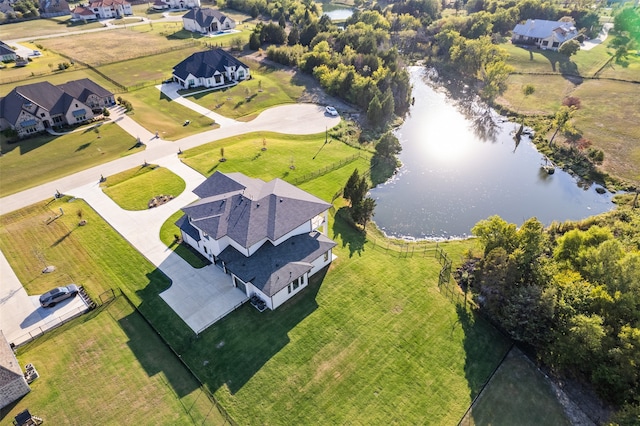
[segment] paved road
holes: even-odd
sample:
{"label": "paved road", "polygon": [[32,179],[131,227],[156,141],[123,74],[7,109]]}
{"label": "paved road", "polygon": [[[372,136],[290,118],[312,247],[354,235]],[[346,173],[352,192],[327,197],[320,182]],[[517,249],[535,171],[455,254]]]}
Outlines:
{"label": "paved road", "polygon": [[254,131],[270,131],[288,134],[317,134],[340,123],[340,118],[326,115],[322,106],[311,104],[293,104],[275,107],[263,112],[255,119],[249,122],[237,122],[171,142],[155,138],[155,134],[143,127],[123,113],[121,106],[112,108],[111,118],[132,136],[139,137],[147,145],[145,150],[47,183],[0,199],[0,215],[8,213],[51,197],[58,191],[65,193],[71,189],[100,181],[100,177],[112,175],[142,164],[146,161],[150,163],[156,163],[162,158],[177,153],[179,149],[186,150],[213,141]]}

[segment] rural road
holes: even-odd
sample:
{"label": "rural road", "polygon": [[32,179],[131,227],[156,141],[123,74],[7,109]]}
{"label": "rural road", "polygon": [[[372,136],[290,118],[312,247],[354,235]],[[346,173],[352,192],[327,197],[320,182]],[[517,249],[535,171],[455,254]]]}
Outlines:
{"label": "rural road", "polygon": [[287,134],[317,134],[335,126],[340,122],[340,117],[327,116],[324,112],[324,107],[316,104],[292,104],[274,107],[263,112],[251,122],[233,122],[216,129],[189,136],[174,142],[170,142],[155,138],[155,134],[140,125],[123,113],[122,107],[113,107],[111,117],[117,124],[135,138],[139,137],[146,145],[146,150],[81,171],[15,194],[0,198],[0,216],[51,197],[58,191],[62,193],[99,180],[101,176],[109,176],[148,162],[155,163],[167,156],[210,142],[255,131],[268,131]]}

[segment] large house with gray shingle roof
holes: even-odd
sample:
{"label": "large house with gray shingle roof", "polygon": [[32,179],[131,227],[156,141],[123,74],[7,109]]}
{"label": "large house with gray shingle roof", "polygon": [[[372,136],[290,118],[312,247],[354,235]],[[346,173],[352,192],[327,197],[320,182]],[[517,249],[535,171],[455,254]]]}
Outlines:
{"label": "large house with gray shingle roof", "polygon": [[517,24],[512,32],[512,44],[533,45],[545,50],[558,50],[562,44],[577,37],[579,34],[573,22],[538,20],[529,19],[523,24]]}
{"label": "large house with gray shingle roof", "polygon": [[186,59],[174,67],[172,74],[173,81],[178,83],[184,88],[204,87],[209,88],[233,86],[244,80],[250,79],[251,76],[249,67],[230,54],[220,48],[206,51],[194,53]]}
{"label": "large house with gray shingle roof", "polygon": [[233,20],[216,9],[195,7],[190,10],[182,17],[184,29],[193,32],[198,32],[204,34],[210,34],[230,30],[235,28],[235,23]]}
{"label": "large house with gray shingle roof", "polygon": [[115,105],[114,95],[89,79],[82,79],[69,82],[56,86],[48,82],[42,82],[16,87],[4,97],[0,99],[0,130],[11,128],[21,137],[40,132],[48,128],[82,123],[90,120],[105,107]]}
{"label": "large house with gray shingle roof", "polygon": [[280,179],[267,182],[237,173],[226,173],[216,172],[193,191],[200,199],[182,209],[185,214],[175,223],[181,230],[182,240],[231,275],[233,285],[249,296],[258,295],[270,309],[275,309],[308,285],[309,277],[331,263],[333,258],[332,249],[336,244],[324,234],[328,228],[328,211],[330,204]]}

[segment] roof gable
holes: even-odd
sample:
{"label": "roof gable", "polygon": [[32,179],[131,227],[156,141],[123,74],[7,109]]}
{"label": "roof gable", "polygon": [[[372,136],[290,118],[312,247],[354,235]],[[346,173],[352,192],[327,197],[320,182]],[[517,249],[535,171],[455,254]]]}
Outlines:
{"label": "roof gable", "polygon": [[249,258],[240,253],[232,246],[228,246],[219,256],[225,263],[225,267],[245,282],[249,282],[268,296],[272,296],[287,286],[288,284],[313,268],[312,262],[337,245],[337,244],[319,232],[313,232],[309,234],[298,235],[277,246],[267,243]]}
{"label": "roof gable", "polygon": [[330,204],[284,181],[277,179],[267,182],[237,173],[223,174],[218,171],[193,191],[198,195],[205,197],[182,209],[190,218],[193,224],[216,240],[226,236],[247,248],[265,239],[275,241],[328,209]]}
{"label": "roof gable", "polygon": [[546,38],[552,35],[552,33],[563,34],[561,41],[575,37],[578,34],[574,24],[570,22],[542,20],[535,20],[529,19],[523,24],[517,24],[512,32],[515,34],[532,38]]}
{"label": "roof gable", "polygon": [[192,75],[197,78],[209,78],[213,76],[215,72],[226,73],[228,67],[239,67],[248,68],[246,65],[222,49],[215,49],[202,52],[198,52],[193,54],[175,66],[173,74],[184,80],[190,75]]}

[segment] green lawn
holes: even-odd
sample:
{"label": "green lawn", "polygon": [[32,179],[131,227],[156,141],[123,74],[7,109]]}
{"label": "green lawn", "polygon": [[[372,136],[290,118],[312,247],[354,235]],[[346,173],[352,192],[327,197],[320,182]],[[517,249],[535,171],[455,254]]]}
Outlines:
{"label": "green lawn", "polygon": [[[511,74],[507,81],[508,87],[502,96],[498,98],[497,102],[515,112],[516,111],[523,114],[536,114],[553,115],[562,104],[563,98],[570,96],[576,85],[570,81],[559,75],[542,75],[520,74]],[[529,96],[525,97],[522,90],[525,85],[533,85],[535,92]]]}
{"label": "green lawn", "polygon": [[200,389],[199,384],[145,321],[121,296],[102,311],[87,314],[19,349],[18,356],[21,365],[32,362],[41,376],[31,384],[32,391],[16,404],[1,410],[7,421],[25,409],[45,420],[45,424],[99,424],[184,425],[193,424],[220,425],[224,423],[222,416]]}
{"label": "green lawn", "polygon": [[10,40],[22,38],[30,38],[34,39],[51,34],[62,34],[74,31],[99,28],[103,26],[102,23],[96,22],[86,24],[80,23],[74,23],[70,21],[71,16],[62,16],[62,17],[35,19],[22,22],[6,24],[2,24],[2,40]]}
{"label": "green lawn", "polygon": [[[176,140],[191,135],[214,129],[218,127],[211,118],[199,114],[190,109],[172,101],[154,86],[120,95],[125,99],[130,101],[135,109],[128,115],[133,119],[151,132],[159,132],[160,137],[166,140]],[[191,121],[188,126],[182,126],[186,119]]]}
{"label": "green lawn", "polygon": [[48,73],[45,75],[26,79],[19,81],[13,81],[9,83],[1,83],[4,79],[4,77],[0,76],[0,96],[5,96],[17,86],[47,81],[55,85],[78,79],[89,78],[106,89],[116,93],[117,88],[111,83],[96,73],[86,68],[80,68],[72,67],[64,71],[59,71]]}
{"label": "green lawn", "polygon": [[[325,133],[314,135],[299,136],[278,134],[267,132],[257,132],[221,140],[200,146],[187,151],[183,154],[183,162],[206,176],[213,174],[217,170],[223,172],[241,171],[247,175],[268,181],[274,178],[280,178],[292,183],[298,179],[302,179],[314,172],[318,173],[337,163],[360,153],[367,160],[371,154],[356,149],[339,141],[334,141],[325,145]],[[220,162],[220,148],[224,148],[224,155],[227,161]],[[262,151],[263,139],[266,143],[267,151]],[[334,192],[346,183],[346,178],[344,182],[340,182]],[[291,168],[292,163],[295,168]]]}
{"label": "green lawn", "polygon": [[[509,345],[488,323],[466,317],[462,320],[453,303],[437,290],[437,277],[440,266],[432,255],[401,258],[376,249],[366,243],[337,218],[329,232],[339,245],[335,252],[338,258],[327,273],[314,277],[308,289],[276,311],[259,313],[248,304],[205,332],[182,355],[204,380],[239,424],[456,424]],[[457,243],[456,253],[471,243]]]}
{"label": "green lawn", "polygon": [[461,426],[482,425],[512,425],[529,426],[546,425],[567,426],[571,424],[565,415],[562,406],[554,396],[554,392],[548,380],[519,350],[514,348],[500,367],[480,396],[465,419],[461,422]]}
{"label": "green lawn", "polygon": [[254,61],[241,58],[250,68],[252,76],[251,80],[245,81],[230,89],[215,91],[189,96],[189,99],[209,109],[227,117],[236,118],[244,117],[252,118],[265,109],[277,105],[296,102],[305,90],[305,85],[294,73],[276,68],[261,65]]}
{"label": "green lawn", "polygon": [[580,51],[575,55],[569,58],[557,52],[547,50],[531,49],[531,50],[513,45],[510,42],[501,44],[500,47],[504,48],[510,55],[507,62],[515,68],[516,72],[533,73],[555,73],[580,75],[586,77],[591,77],[607,62],[610,57],[610,50],[604,45],[598,46],[588,51]]}
{"label": "green lawn", "polygon": [[201,268],[210,264],[210,262],[196,251],[186,244],[178,243],[176,240],[176,236],[180,236],[180,229],[174,224],[184,213],[180,210],[171,216],[162,226],[160,232],[160,238],[163,243],[190,264],[193,268]]}
{"label": "green lawn", "polygon": [[122,130],[117,124],[109,122],[100,126],[100,134],[87,127],[81,131],[55,137],[48,134],[26,139],[10,144],[4,137],[0,136],[2,155],[0,162],[2,182],[0,188],[0,196],[6,196],[103,163],[140,151],[145,148],[134,148],[135,139]]}
{"label": "green lawn", "polygon": [[147,210],[151,199],[157,196],[163,195],[176,197],[182,193],[186,186],[185,181],[168,169],[152,165],[148,165],[134,168],[106,178],[105,182],[101,184],[104,193],[114,200],[120,207],[126,210]]}
{"label": "green lawn", "polygon": [[171,77],[172,69],[179,63],[195,52],[202,51],[202,46],[194,46],[188,47],[186,46],[182,49],[150,56],[142,57],[121,62],[117,62],[98,67],[99,71],[113,79],[124,86],[132,86],[151,81],[151,82],[164,80]]}

